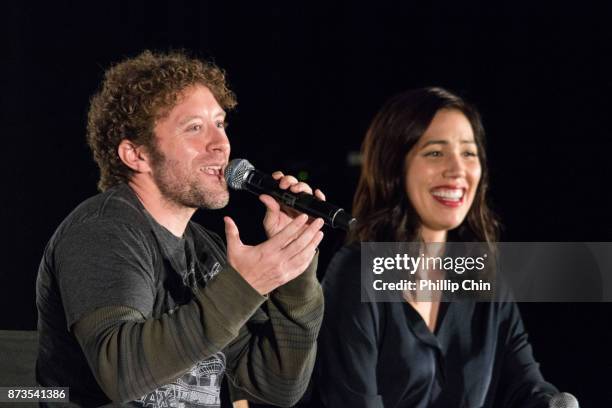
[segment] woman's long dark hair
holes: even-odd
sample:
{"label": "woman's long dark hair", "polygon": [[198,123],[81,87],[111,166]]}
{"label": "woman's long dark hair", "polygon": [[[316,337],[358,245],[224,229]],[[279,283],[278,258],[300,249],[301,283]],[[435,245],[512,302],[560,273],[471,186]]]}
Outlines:
{"label": "woman's long dark hair", "polygon": [[422,222],[407,196],[406,187],[406,159],[408,154],[428,128],[435,114],[442,109],[452,109],[462,112],[471,124],[474,135],[482,170],[480,182],[472,205],[463,223],[457,228],[449,233],[449,241],[469,241],[496,242],[498,237],[498,222],[486,202],[486,195],[488,188],[488,173],[484,141],[485,135],[480,116],[476,109],[459,97],[444,89],[435,87],[428,87],[402,93],[387,101],[372,121],[362,146],[363,163],[360,178],[353,202],[353,214],[359,221],[348,237],[348,241],[420,241],[419,231]]}

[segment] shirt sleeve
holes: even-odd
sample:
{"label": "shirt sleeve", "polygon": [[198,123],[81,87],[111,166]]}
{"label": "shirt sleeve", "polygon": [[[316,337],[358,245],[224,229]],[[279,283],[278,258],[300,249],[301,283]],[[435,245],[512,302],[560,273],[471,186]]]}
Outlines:
{"label": "shirt sleeve", "polygon": [[524,327],[517,304],[512,301],[508,292],[506,292],[502,303],[499,304],[502,309],[501,315],[505,318],[501,326],[500,341],[504,348],[501,366],[498,402],[495,406],[511,408],[548,408],[551,397],[558,392],[557,388],[545,381],[539,369],[539,365],[534,358],[532,348],[528,340],[528,336]]}
{"label": "shirt sleeve", "polygon": [[[234,270],[227,266],[215,276],[205,288],[201,288],[192,301],[156,318],[146,318],[136,310],[120,306],[100,308],[80,319],[74,326],[74,333],[101,388],[111,400],[123,402],[134,400],[165,384],[172,382],[189,370],[198,362],[223,349],[238,336],[240,329],[265,300]],[[227,299],[240,299],[240,302],[228,302]]]}
{"label": "shirt sleeve", "polygon": [[69,326],[82,348],[92,371],[101,388],[111,400],[124,402],[136,399],[162,385],[170,383],[193,367],[196,363],[223,349],[238,335],[241,328],[265,300],[234,269],[227,265],[204,287],[197,290],[191,301],[157,318],[152,317],[152,309],[155,298],[154,251],[147,248],[147,237],[128,225],[108,225],[102,222],[92,222],[75,227],[68,232],[58,247],[55,259],[59,286]]}
{"label": "shirt sleeve", "polygon": [[379,326],[381,321],[379,310],[374,303],[361,301],[360,269],[359,256],[336,256],[328,268],[323,285],[326,307],[323,324],[319,338],[319,353],[317,359],[317,386],[322,401],[326,407],[383,408],[382,397],[378,394],[377,375]]}
{"label": "shirt sleeve", "polygon": [[314,366],[317,348],[316,342],[323,316],[323,293],[316,277],[318,255],[315,256],[309,267],[297,278],[272,292],[260,313],[256,314],[242,330],[237,338],[228,349],[228,376],[232,400],[246,399],[253,402],[287,407],[295,405],[306,391]]}
{"label": "shirt sleeve", "polygon": [[58,243],[53,256],[55,275],[61,293],[68,329],[83,316],[99,308],[118,305],[128,307],[138,311],[145,316],[149,315],[153,305],[155,295],[153,262],[154,256],[143,233],[130,225],[114,223],[103,219],[98,219],[70,227]]}

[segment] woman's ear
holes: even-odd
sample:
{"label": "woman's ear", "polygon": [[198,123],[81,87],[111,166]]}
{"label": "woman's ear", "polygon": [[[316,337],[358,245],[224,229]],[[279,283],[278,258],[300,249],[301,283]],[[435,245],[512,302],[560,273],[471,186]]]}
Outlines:
{"label": "woman's ear", "polygon": [[150,161],[150,157],[143,145],[139,146],[127,139],[123,139],[118,146],[118,155],[124,164],[137,173],[145,173],[151,171]]}

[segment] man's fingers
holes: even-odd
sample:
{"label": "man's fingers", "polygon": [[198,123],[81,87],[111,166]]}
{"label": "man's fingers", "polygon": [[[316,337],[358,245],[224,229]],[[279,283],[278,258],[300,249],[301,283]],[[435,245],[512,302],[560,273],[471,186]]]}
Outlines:
{"label": "man's fingers", "polygon": [[285,176],[284,176],[280,179],[279,186],[282,189],[286,189],[291,186],[295,184],[298,184],[298,180],[294,177],[289,175]]}
{"label": "man's fingers", "polygon": [[[289,175],[284,175],[281,171],[277,171],[271,174],[274,179],[279,181],[279,188],[284,189],[290,189],[291,192],[297,193],[304,192],[309,194],[313,194],[313,190],[307,183],[298,181],[296,177]],[[318,189],[319,193],[314,192],[318,199],[325,201],[325,195]]]}
{"label": "man's fingers", "polygon": [[261,194],[259,197],[260,201],[265,205],[266,205],[267,209],[271,211],[277,211],[281,208],[280,207],[279,203],[271,196],[266,194]]}
{"label": "man's fingers", "polygon": [[[296,233],[296,234],[288,239],[283,246],[283,248],[284,248],[290,244],[296,239],[300,236],[309,228],[310,224],[308,222],[302,226]],[[311,218],[308,219],[311,220]]]}
{"label": "man's fingers", "polygon": [[296,254],[302,251],[304,247],[306,247],[313,238],[322,227],[324,223],[321,218],[318,218],[310,224],[306,230],[305,230],[284,249],[290,258]]}
{"label": "man's fingers", "polygon": [[319,189],[316,189],[314,192],[315,197],[322,201],[326,201],[326,197],[323,192]]}
{"label": "man's fingers", "polygon": [[299,182],[296,184],[291,185],[290,190],[295,193],[299,193],[304,192],[310,194],[312,194],[312,188],[307,184],[303,182]]}
{"label": "man's fingers", "polygon": [[285,246],[288,240],[296,235],[297,233],[308,220],[308,216],[304,214],[301,214],[294,219],[276,234],[263,244],[262,245],[270,246],[271,248],[279,250]]}
{"label": "man's fingers", "polygon": [[317,231],[310,241],[301,251],[297,253],[291,258],[289,262],[290,266],[298,269],[305,270],[312,260],[312,259],[315,254],[316,249],[324,237],[324,233],[321,231]]}
{"label": "man's fingers", "polygon": [[224,217],[225,231],[227,243],[228,247],[233,246],[243,245],[240,239],[239,232],[238,228],[233,220],[228,216]]}

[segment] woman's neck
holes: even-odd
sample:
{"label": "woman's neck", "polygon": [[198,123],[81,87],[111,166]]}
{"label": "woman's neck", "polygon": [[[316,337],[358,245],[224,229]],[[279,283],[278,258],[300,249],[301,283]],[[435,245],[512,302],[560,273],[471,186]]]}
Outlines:
{"label": "woman's neck", "polygon": [[446,242],[447,236],[447,230],[432,230],[425,227],[421,227],[420,236],[425,243],[439,242],[440,243]]}

